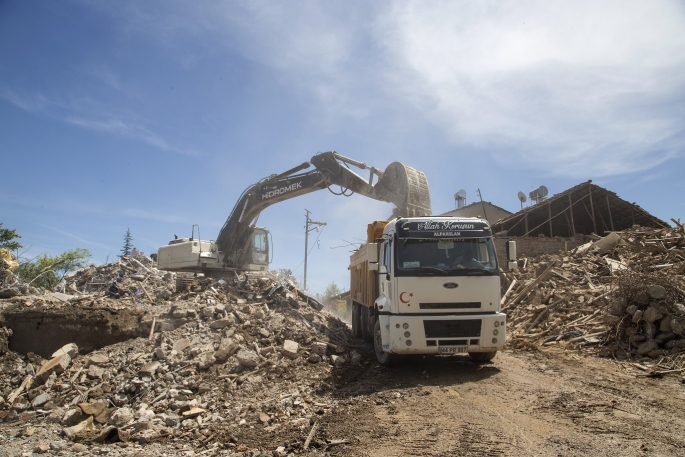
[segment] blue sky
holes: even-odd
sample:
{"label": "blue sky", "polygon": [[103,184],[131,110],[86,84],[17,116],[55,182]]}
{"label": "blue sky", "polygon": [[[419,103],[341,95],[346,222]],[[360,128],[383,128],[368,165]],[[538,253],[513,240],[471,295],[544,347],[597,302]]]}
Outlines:
{"label": "blue sky", "polygon": [[[665,220],[685,217],[685,4],[678,1],[472,2],[210,1],[28,2],[0,1],[0,148],[1,154],[0,223],[21,233],[27,259],[41,253],[57,254],[75,247],[89,248],[96,263],[114,259],[120,250],[128,227],[138,248],[149,254],[177,234],[188,237],[192,224],[200,224],[202,237],[214,239],[243,189],[263,178],[300,164],[319,152],[333,150],[381,169],[398,160],[427,173],[435,214],[454,209],[454,192],[465,188],[469,204],[480,188],[484,199],[514,212],[521,207],[516,194],[545,184],[553,194],[590,179]],[[301,280],[303,272],[305,207],[316,221],[327,222],[309,256],[308,286],[312,292],[322,292],[331,281],[347,289],[349,243],[363,240],[367,223],[389,216],[392,205],[359,197],[338,197],[324,190],[272,206],[262,213],[258,223],[273,231],[274,269],[291,268]]]}

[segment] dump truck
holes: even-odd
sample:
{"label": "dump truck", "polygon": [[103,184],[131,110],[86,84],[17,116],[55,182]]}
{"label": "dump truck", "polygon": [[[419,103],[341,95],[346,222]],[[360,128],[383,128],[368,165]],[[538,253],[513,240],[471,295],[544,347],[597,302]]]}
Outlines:
{"label": "dump truck", "polygon": [[[500,284],[499,269],[491,227],[487,220],[479,218],[451,217],[399,217],[389,221],[377,221],[369,225],[367,242],[351,255],[349,268],[351,276],[349,305],[354,335],[374,344],[377,359],[381,364],[389,365],[405,354],[467,354],[476,362],[492,361],[498,351],[504,348],[506,337],[506,316],[500,310]],[[511,246],[510,255],[515,257],[515,246]]]}

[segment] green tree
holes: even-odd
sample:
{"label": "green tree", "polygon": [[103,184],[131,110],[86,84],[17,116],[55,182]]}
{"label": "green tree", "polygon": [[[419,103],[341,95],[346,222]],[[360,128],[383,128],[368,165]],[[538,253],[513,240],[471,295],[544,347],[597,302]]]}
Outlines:
{"label": "green tree", "polygon": [[65,252],[57,256],[52,256],[45,254],[41,254],[30,261],[22,262],[16,270],[16,274],[23,280],[31,285],[48,289],[54,288],[64,277],[69,272],[86,266],[91,256],[90,251],[84,248],[77,248]]}
{"label": "green tree", "polygon": [[127,228],[127,231],[124,238],[124,243],[123,247],[121,251],[122,254],[119,257],[131,255],[130,254],[133,247],[132,243],[133,239],[129,228]]}
{"label": "green tree", "polygon": [[345,317],[346,311],[346,300],[336,299],[333,298],[339,296],[341,292],[339,287],[333,282],[327,286],[324,292],[323,299],[322,300],[327,307],[330,312],[342,319],[346,318]]}
{"label": "green tree", "polygon": [[21,244],[13,240],[22,237],[18,235],[15,229],[11,229],[3,228],[3,224],[4,223],[0,222],[0,248],[6,249],[10,251],[15,251],[24,247]]}

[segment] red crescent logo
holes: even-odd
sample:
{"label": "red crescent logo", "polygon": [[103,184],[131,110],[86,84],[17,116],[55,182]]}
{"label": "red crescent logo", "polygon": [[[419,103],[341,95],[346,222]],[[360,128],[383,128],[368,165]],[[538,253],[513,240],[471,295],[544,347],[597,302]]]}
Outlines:
{"label": "red crescent logo", "polygon": [[409,293],[409,297],[411,297],[407,300],[406,301],[403,297],[404,294],[407,294],[407,292],[402,292],[399,297],[400,301],[405,304],[409,303],[409,302],[413,296],[413,293]]}

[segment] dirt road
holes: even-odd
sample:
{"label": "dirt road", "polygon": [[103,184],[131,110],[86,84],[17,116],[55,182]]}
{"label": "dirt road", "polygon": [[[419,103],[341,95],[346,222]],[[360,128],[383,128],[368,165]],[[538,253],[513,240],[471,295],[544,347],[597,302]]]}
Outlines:
{"label": "dirt road", "polygon": [[360,369],[347,369],[336,382],[340,404],[337,414],[323,417],[313,445],[322,445],[324,441],[346,440],[349,444],[328,446],[327,451],[336,456],[586,456],[685,456],[685,388],[679,376],[657,379],[635,376],[639,371],[607,360],[567,353],[505,352],[499,354],[492,365],[474,365],[465,357],[408,360],[399,367],[385,368],[372,362]]}

